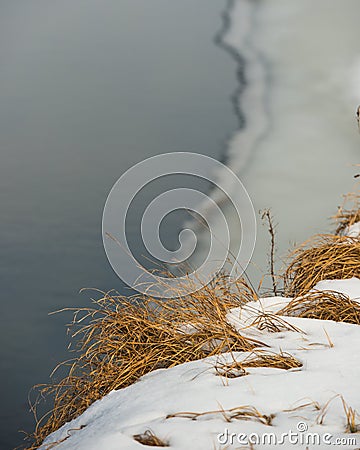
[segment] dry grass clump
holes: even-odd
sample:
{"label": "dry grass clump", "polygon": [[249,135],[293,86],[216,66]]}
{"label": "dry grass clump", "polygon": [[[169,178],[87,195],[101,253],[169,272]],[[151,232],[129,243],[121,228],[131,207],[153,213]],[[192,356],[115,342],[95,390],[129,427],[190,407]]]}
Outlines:
{"label": "dry grass clump", "polygon": [[273,333],[276,333],[284,331],[288,331],[301,332],[301,330],[288,322],[278,315],[263,311],[256,311],[256,316],[250,325],[250,327],[256,327],[261,331],[265,331]]}
{"label": "dry grass clump", "polygon": [[[343,205],[338,208],[337,214],[333,218],[337,226],[335,234],[339,235],[343,235],[348,227],[360,221],[360,194],[354,193],[350,193],[345,196],[345,200]],[[348,201],[352,201],[352,207],[348,209],[344,207]]]}
{"label": "dry grass clump", "polygon": [[215,366],[214,368],[215,368],[216,375],[229,379],[240,378],[240,377],[248,375],[248,373],[245,369],[244,365],[239,361],[234,360],[233,362],[227,363],[218,362]]}
{"label": "dry grass clump", "polygon": [[341,399],[343,406],[346,418],[346,428],[345,432],[348,433],[356,433],[360,432],[360,425],[359,421],[360,417],[356,410],[349,406],[346,402],[342,396],[341,395]]}
{"label": "dry grass clump", "polygon": [[266,367],[282,369],[287,370],[302,367],[302,363],[289,353],[283,352],[278,353],[266,351],[256,350],[243,361],[243,365],[246,367],[250,367],[254,368],[259,367]]}
{"label": "dry grass clump", "polygon": [[257,296],[244,280],[230,280],[222,274],[213,282],[198,291],[183,297],[169,299],[164,301],[146,296],[126,297],[104,293],[100,299],[94,300],[92,307],[75,310],[72,328],[78,354],[71,365],[59,365],[67,370],[67,375],[59,382],[39,387],[41,396],[51,396],[54,400],[53,409],[46,417],[38,421],[30,449],[36,449],[48,435],[66,423],[82,414],[91,404],[113,390],[125,387],[135,382],[143,375],[160,368],[168,368],[183,363],[200,359],[225,352],[240,351],[251,351],[254,347],[265,344],[240,335],[226,320],[226,314],[229,308],[238,307],[250,300],[256,300]]}
{"label": "dry grass clump", "polygon": [[287,370],[302,367],[302,363],[289,353],[283,352],[277,353],[268,351],[254,350],[248,357],[241,361],[235,361],[228,363],[217,363],[215,367],[216,374],[228,378],[236,378],[247,375],[249,373],[244,369],[249,368],[267,367]]}
{"label": "dry grass clump", "polygon": [[[359,421],[360,417],[356,410],[348,405],[344,398],[341,394],[336,394],[328,400],[325,404],[321,406],[318,402],[314,402],[315,409],[319,411],[316,421],[317,424],[322,425],[324,424],[325,417],[327,414],[330,404],[336,399],[340,398],[344,411],[346,420],[346,424],[345,433],[356,433],[360,432],[360,425]],[[311,405],[311,403],[309,403],[292,410],[293,412],[297,409]]]}
{"label": "dry grass clump", "polygon": [[357,302],[350,299],[347,295],[333,291],[316,291],[308,293],[304,296],[296,298],[289,302],[287,306],[277,313],[280,315],[294,316],[306,318],[312,318],[324,320],[331,320],[339,322],[346,322],[356,324],[360,324],[360,304]]}
{"label": "dry grass clump", "polygon": [[326,235],[318,235],[304,243],[291,254],[293,258],[284,275],[285,285],[285,291],[287,296],[300,296],[305,294],[311,290],[319,281],[327,279],[345,279],[353,277],[360,277],[360,238],[352,238],[344,236]]}
{"label": "dry grass clump", "polygon": [[274,414],[266,415],[261,413],[253,406],[246,405],[233,408],[227,410],[221,409],[212,411],[208,411],[199,413],[197,412],[180,412],[168,415],[167,419],[179,417],[182,418],[187,418],[193,420],[197,420],[209,416],[221,416],[225,421],[230,423],[234,420],[250,420],[259,422],[266,425],[272,425],[272,421],[275,416]]}
{"label": "dry grass clump", "polygon": [[139,442],[141,444],[146,446],[161,447],[168,447],[169,445],[168,443],[164,441],[159,438],[150,430],[147,430],[143,433],[134,435],[133,437],[135,441]]}

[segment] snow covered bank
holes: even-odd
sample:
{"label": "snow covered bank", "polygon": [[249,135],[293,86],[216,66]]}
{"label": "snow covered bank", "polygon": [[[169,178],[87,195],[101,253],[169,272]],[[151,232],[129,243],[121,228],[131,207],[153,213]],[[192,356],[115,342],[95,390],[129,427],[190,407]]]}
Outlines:
{"label": "snow covered bank", "polygon": [[[227,318],[241,333],[256,336],[265,344],[256,351],[269,353],[273,352],[293,355],[303,366],[287,370],[265,367],[247,367],[245,375],[233,378],[220,376],[215,366],[235,361],[241,362],[249,358],[249,352],[239,352],[187,363],[168,369],[157,370],[143,377],[136,383],[124,389],[112,392],[92,405],[80,416],[46,438],[40,449],[54,448],[85,450],[100,449],[113,450],[124,449],[135,450],[148,448],[133,438],[149,430],[171,448],[184,450],[233,449],[238,448],[273,448],[267,440],[275,439],[280,448],[329,448],[329,442],[333,445],[342,437],[340,449],[355,448],[360,446],[360,435],[345,432],[360,423],[360,418],[355,416],[351,425],[351,408],[360,412],[360,397],[358,387],[360,353],[356,350],[360,339],[360,326],[351,324],[295,317],[281,317],[288,324],[282,331],[272,332],[249,325],[257,311],[274,315],[291,300],[281,297],[274,297],[247,304],[244,308],[231,310]],[[314,289],[323,291],[334,290],[350,296],[354,301],[360,301],[360,279],[353,278],[349,280],[322,281]],[[253,447],[245,442],[248,437],[254,443]]]}

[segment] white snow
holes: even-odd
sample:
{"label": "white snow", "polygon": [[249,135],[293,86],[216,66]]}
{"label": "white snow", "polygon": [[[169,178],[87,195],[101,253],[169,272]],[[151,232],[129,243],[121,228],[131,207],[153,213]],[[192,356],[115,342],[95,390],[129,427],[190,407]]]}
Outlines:
{"label": "white snow", "polygon": [[354,237],[359,237],[360,235],[360,222],[357,222],[352,225],[346,228],[345,232],[345,236]]}
{"label": "white snow", "polygon": [[348,296],[353,300],[360,301],[360,280],[354,277],[350,279],[336,280],[327,280],[321,281],[315,285],[314,290],[325,291],[330,290],[342,293]]}
{"label": "white snow", "polygon": [[[243,334],[256,335],[266,346],[260,350],[275,352],[287,352],[302,362],[302,368],[288,370],[265,368],[247,368],[248,375],[229,380],[217,375],[214,366],[220,359],[212,358],[188,363],[169,369],[161,369],[144,376],[136,383],[124,389],[112,392],[92,405],[80,417],[65,425],[46,439],[41,449],[50,448],[51,443],[59,442],[55,449],[82,450],[117,449],[136,450],[149,448],[133,440],[134,435],[150,430],[159,437],[168,442],[171,448],[180,450],[196,450],[248,448],[236,440],[240,432],[251,438],[265,439],[265,445],[255,444],[253,448],[306,448],[306,439],[320,439],[320,445],[313,445],[311,440],[309,448],[331,448],[337,438],[352,439],[356,441],[344,441],[337,448],[350,449],[360,445],[360,434],[345,434],[346,420],[342,397],[350,407],[360,412],[360,395],[358,386],[360,359],[358,348],[360,329],[358,325],[292,317],[282,318],[299,331],[283,331],[275,333],[257,330],[249,325],[258,310],[274,314],[291,299],[272,297],[253,302],[242,309],[233,309],[227,317]],[[225,420],[226,410],[243,406],[255,407],[263,415],[275,414],[271,426],[252,420]],[[360,298],[360,279],[353,278],[349,280],[321,281],[315,288],[321,290],[334,290],[346,293],[353,299]],[[215,412],[193,420],[184,417],[166,418],[170,414],[182,412],[204,412],[225,410],[224,414]],[[285,443],[274,446],[269,445],[265,433],[274,433],[273,439],[281,439],[281,433],[293,432],[291,443],[288,436],[283,437]],[[239,361],[249,356],[247,352],[238,352],[233,355]],[[221,356],[220,361],[232,360],[228,354]],[[226,433],[236,433],[231,444],[231,436]],[[324,439],[331,441],[332,445],[325,444]]]}

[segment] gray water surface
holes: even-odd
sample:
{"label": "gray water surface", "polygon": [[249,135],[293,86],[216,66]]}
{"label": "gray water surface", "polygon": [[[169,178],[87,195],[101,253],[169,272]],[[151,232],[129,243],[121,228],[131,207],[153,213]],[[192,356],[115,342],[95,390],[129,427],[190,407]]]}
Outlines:
{"label": "gray water surface", "polygon": [[103,250],[101,235],[101,216],[106,197],[113,184],[125,170],[146,157],[170,151],[193,151],[219,157],[228,137],[238,125],[229,97],[235,86],[235,65],[226,53],[214,44],[214,35],[221,27],[221,13],[224,1],[108,0],[100,2],[93,0],[29,0],[25,2],[0,0],[0,173],[1,219],[0,223],[1,341],[1,385],[0,448],[12,448],[23,440],[18,429],[33,430],[33,418],[28,411],[27,394],[32,385],[48,381],[48,376],[58,361],[67,358],[65,324],[70,318],[66,313],[48,317],[49,312],[66,307],[90,305],[90,293],[78,294],[80,288],[91,287],[107,290],[114,288],[124,292],[124,287],[112,271]]}

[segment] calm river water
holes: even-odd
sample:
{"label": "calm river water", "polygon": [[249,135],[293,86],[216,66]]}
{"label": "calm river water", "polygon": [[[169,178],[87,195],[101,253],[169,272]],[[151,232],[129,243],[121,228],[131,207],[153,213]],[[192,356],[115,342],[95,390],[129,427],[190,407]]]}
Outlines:
{"label": "calm river water", "polygon": [[90,293],[78,294],[82,287],[123,290],[120,280],[114,275],[103,250],[101,232],[101,216],[106,197],[113,184],[126,169],[148,156],[171,151],[193,151],[219,157],[231,132],[238,127],[229,97],[236,86],[235,65],[227,54],[214,43],[214,36],[222,27],[221,13],[225,6],[224,1],[108,0],[101,2],[93,0],[31,0],[24,2],[0,0],[0,185],[1,207],[0,236],[1,255],[0,268],[2,312],[1,317],[1,387],[0,448],[12,448],[23,440],[18,429],[32,430],[34,423],[27,404],[27,395],[32,385],[48,381],[49,374],[59,360],[68,358],[65,324],[70,318],[66,313],[49,317],[47,313],[64,307],[89,304]]}

